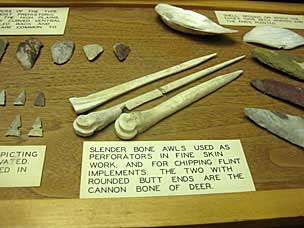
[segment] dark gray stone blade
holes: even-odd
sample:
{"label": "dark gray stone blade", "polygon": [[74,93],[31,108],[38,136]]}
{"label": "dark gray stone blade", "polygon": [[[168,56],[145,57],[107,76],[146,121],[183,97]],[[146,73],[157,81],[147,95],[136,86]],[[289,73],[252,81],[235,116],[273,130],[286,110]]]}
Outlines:
{"label": "dark gray stone blade", "polygon": [[131,50],[130,50],[129,46],[126,45],[122,43],[117,43],[113,45],[113,50],[116,56],[119,60],[120,61],[124,61],[128,56]]}
{"label": "dark gray stone blade", "polygon": [[245,108],[244,111],[247,116],[253,121],[260,126],[266,129],[272,133],[292,143],[304,148],[304,118],[299,116],[294,116],[283,113],[270,111],[270,110],[250,108]]}
{"label": "dark gray stone blade", "polygon": [[43,45],[38,39],[34,39],[32,38],[21,42],[18,46],[16,54],[18,60],[23,67],[23,68],[27,70],[31,69],[34,65],[41,49]]}
{"label": "dark gray stone blade", "polygon": [[292,103],[300,106],[304,108],[304,88],[300,87],[298,87],[285,83],[274,80],[268,79],[261,80],[257,79],[251,81],[251,85],[257,89],[258,90],[266,94]]}
{"label": "dark gray stone blade", "polygon": [[37,96],[34,102],[34,106],[38,106],[43,107],[45,106],[45,96],[43,92],[39,92],[38,91]]}
{"label": "dark gray stone blade", "polygon": [[6,39],[0,38],[0,60],[1,60],[6,51],[6,49],[8,45],[8,41]]}
{"label": "dark gray stone blade", "polygon": [[14,103],[15,106],[24,106],[26,99],[26,93],[24,89],[18,96],[15,100]]}
{"label": "dark gray stone blade", "polygon": [[51,49],[53,61],[53,62],[60,65],[61,64],[63,64],[69,61],[71,58],[73,54],[75,46],[73,41],[66,40],[64,41],[58,41],[52,45]]}
{"label": "dark gray stone blade", "polygon": [[291,55],[291,54],[284,53],[263,48],[256,48],[255,50],[254,48],[252,55],[260,61],[265,64],[271,67],[288,74],[292,76],[301,80],[304,80],[304,56]]}
{"label": "dark gray stone blade", "polygon": [[21,117],[20,115],[16,115],[15,119],[14,119],[10,125],[10,127],[9,127],[7,132],[6,132],[5,136],[14,136],[19,137],[21,134],[20,129],[19,129],[22,125],[21,121]]}

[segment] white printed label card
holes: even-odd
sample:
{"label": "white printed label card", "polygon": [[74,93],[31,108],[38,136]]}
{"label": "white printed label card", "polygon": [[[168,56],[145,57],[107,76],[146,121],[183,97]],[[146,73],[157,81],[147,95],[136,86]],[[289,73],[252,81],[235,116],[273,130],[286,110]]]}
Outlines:
{"label": "white printed label card", "polygon": [[0,187],[29,187],[40,186],[45,154],[46,146],[0,146]]}
{"label": "white printed label card", "polygon": [[185,141],[129,141],[125,142],[121,141],[99,142],[90,141],[84,142],[83,147],[80,193],[80,198],[102,198],[125,197],[163,196],[180,195],[188,195],[218,193],[237,192],[255,191],[255,187],[247,163],[241,144],[240,140],[189,140]]}
{"label": "white printed label card", "polygon": [[271,25],[278,26],[286,28],[295,29],[304,29],[304,15],[291,15],[285,14],[263,13],[246,12],[228,11],[215,11],[215,13],[219,23],[222,25],[248,26]]}
{"label": "white printed label card", "polygon": [[63,35],[64,33],[68,15],[69,8],[34,8],[30,7],[22,8],[13,8],[0,8],[0,35]]}

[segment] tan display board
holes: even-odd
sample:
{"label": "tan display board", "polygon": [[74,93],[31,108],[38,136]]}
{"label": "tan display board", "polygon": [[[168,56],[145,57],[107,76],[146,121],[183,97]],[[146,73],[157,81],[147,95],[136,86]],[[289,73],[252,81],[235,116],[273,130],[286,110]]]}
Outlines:
{"label": "tan display board", "polygon": [[[0,71],[2,76],[1,89],[7,90],[7,101],[6,106],[1,107],[0,130],[0,145],[47,145],[41,187],[27,188],[0,188],[0,225],[5,227],[23,224],[34,227],[63,225],[70,226],[84,225],[98,226],[128,226],[126,227],[202,224],[286,218],[286,223],[299,221],[291,218],[304,216],[303,200],[304,184],[304,154],[302,149],[287,142],[258,127],[245,116],[243,111],[245,107],[265,108],[294,115],[303,115],[303,110],[289,104],[262,94],[249,85],[252,79],[275,79],[295,85],[303,87],[303,83],[292,79],[259,63],[251,57],[251,51],[258,45],[243,43],[242,36],[253,27],[226,26],[235,29],[239,29],[238,33],[223,36],[205,37],[184,34],[172,30],[162,23],[152,7],[82,7],[70,8],[69,15],[64,36],[36,36],[44,45],[33,69],[25,71],[17,61],[15,54],[18,43],[27,38],[26,36],[6,36],[10,44],[0,64]],[[140,141],[181,140],[205,140],[240,139],[257,192],[213,195],[161,197],[138,199],[111,199],[79,200],[79,192],[83,141],[114,141],[119,140],[115,134],[112,125],[91,137],[84,139],[76,135],[73,131],[72,124],[76,116],[67,98],[75,96],[82,96],[152,73],[193,58],[218,52],[217,57],[197,67],[133,91],[96,109],[100,110],[207,67],[241,55],[247,55],[246,59],[183,88],[173,92],[162,98],[141,106],[138,110],[147,109],[192,86],[221,74],[241,69],[245,71],[243,75],[229,85],[173,115],[135,138]],[[55,41],[68,39],[74,41],[76,45],[73,57],[67,64],[59,66],[52,63],[50,48]],[[82,46],[91,43],[101,43],[105,52],[94,62],[89,62],[83,53]],[[129,45],[131,49],[129,56],[124,62],[119,62],[113,53],[112,46],[119,41]],[[21,137],[5,137],[4,135],[11,121],[19,113],[22,119]],[[26,134],[37,116],[42,117],[44,133],[44,138],[29,138]],[[282,12],[298,14],[304,12],[303,4],[291,4],[289,12],[287,3],[273,3],[275,7],[281,6]],[[24,88],[28,94],[25,106],[19,107],[13,106],[14,100]],[[32,106],[37,91],[43,91],[46,98],[46,107]],[[195,7],[197,11],[216,21],[214,11]],[[295,54],[303,54],[303,46],[287,52]],[[223,207],[215,217],[210,214]],[[299,34],[304,35],[304,30],[295,30]],[[65,215],[68,210],[71,215]]]}

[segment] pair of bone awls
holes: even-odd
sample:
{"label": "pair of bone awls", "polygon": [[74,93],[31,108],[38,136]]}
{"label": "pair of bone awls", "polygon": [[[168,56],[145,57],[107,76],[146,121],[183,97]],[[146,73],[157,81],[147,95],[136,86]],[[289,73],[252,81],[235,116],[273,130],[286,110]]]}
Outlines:
{"label": "pair of bone awls", "polygon": [[73,97],[69,99],[69,100],[77,114],[85,112],[94,108],[110,100],[137,88],[157,80],[164,78],[168,76],[196,66],[212,58],[218,54],[214,53],[209,55],[193,59],[160,71],[141,77],[101,91],[89,95],[84,97]]}
{"label": "pair of bone awls", "polygon": [[227,66],[240,60],[246,56],[241,56],[236,58],[235,58],[200,71],[180,79],[167,84],[157,89],[148,92],[127,101],[107,109],[95,112],[85,115],[81,115],[74,120],[73,126],[76,133],[81,136],[88,136],[92,135],[95,131],[99,131],[108,125],[113,122],[120,116],[124,109],[131,110],[147,102],[163,96],[165,94],[183,86],[211,73]]}

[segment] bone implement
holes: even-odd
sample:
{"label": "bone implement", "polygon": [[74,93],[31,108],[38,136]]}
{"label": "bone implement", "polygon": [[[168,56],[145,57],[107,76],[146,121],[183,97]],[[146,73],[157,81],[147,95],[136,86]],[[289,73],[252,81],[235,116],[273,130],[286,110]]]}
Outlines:
{"label": "bone implement", "polygon": [[261,80],[257,79],[251,81],[251,85],[258,90],[268,95],[281,99],[300,106],[300,107],[304,108],[304,88],[300,87],[298,87],[285,83],[274,80],[268,79]]}
{"label": "bone implement", "polygon": [[0,62],[2,58],[6,51],[8,45],[8,41],[6,39],[0,38]]}
{"label": "bone implement", "polygon": [[20,115],[16,115],[15,119],[14,119],[10,125],[10,127],[9,127],[7,132],[6,132],[5,136],[12,136],[19,137],[21,134],[20,129],[19,129],[22,125],[21,121],[21,117]]}
{"label": "bone implement", "polygon": [[32,129],[29,131],[28,136],[31,137],[43,137],[42,122],[40,118],[41,117],[37,117],[32,126]]}
{"label": "bone implement", "polygon": [[73,124],[74,129],[77,134],[84,137],[92,135],[95,132],[101,130],[109,124],[115,121],[123,111],[121,111],[125,108],[130,111],[141,105],[145,103],[163,96],[165,94],[183,86],[189,83],[215,71],[231,64],[244,58],[244,56],[241,56],[225,62],[203,70],[167,84],[161,87],[148,92],[138,96],[118,105],[119,108],[114,107],[95,112],[85,115],[81,115],[77,117]]}
{"label": "bone implement", "polygon": [[1,90],[0,95],[0,106],[5,106],[6,102],[6,91],[5,90]]}
{"label": "bone implement", "polygon": [[38,106],[43,107],[45,106],[45,96],[43,92],[38,92],[38,93],[34,102],[34,106]]}
{"label": "bone implement", "polygon": [[304,148],[304,118],[300,116],[296,116],[290,115],[283,113],[270,111],[270,110],[251,108],[245,108],[244,112],[251,120],[261,127],[266,129],[272,133],[292,143]]}
{"label": "bone implement", "polygon": [[17,106],[23,106],[25,105],[26,97],[26,93],[24,89],[17,97],[14,102],[14,105]]}
{"label": "bone implement", "polygon": [[137,134],[145,131],[163,119],[167,117],[189,105],[207,95],[217,90],[238,77],[244,71],[240,70],[214,78],[206,82],[200,84],[180,93],[164,102],[150,109],[143,111],[128,113],[124,113],[116,120],[115,125],[115,129],[116,133],[120,138],[125,140],[134,138]]}
{"label": "bone implement", "polygon": [[110,100],[128,92],[132,90],[147,84],[166,77],[173,74],[177,73],[195,66],[212,58],[217,55],[215,53],[209,55],[193,59],[180,64],[160,71],[155,73],[150,74],[116,86],[89,95],[85,97],[73,97],[69,99],[69,100],[73,107],[76,113],[82,113],[94,108]]}

